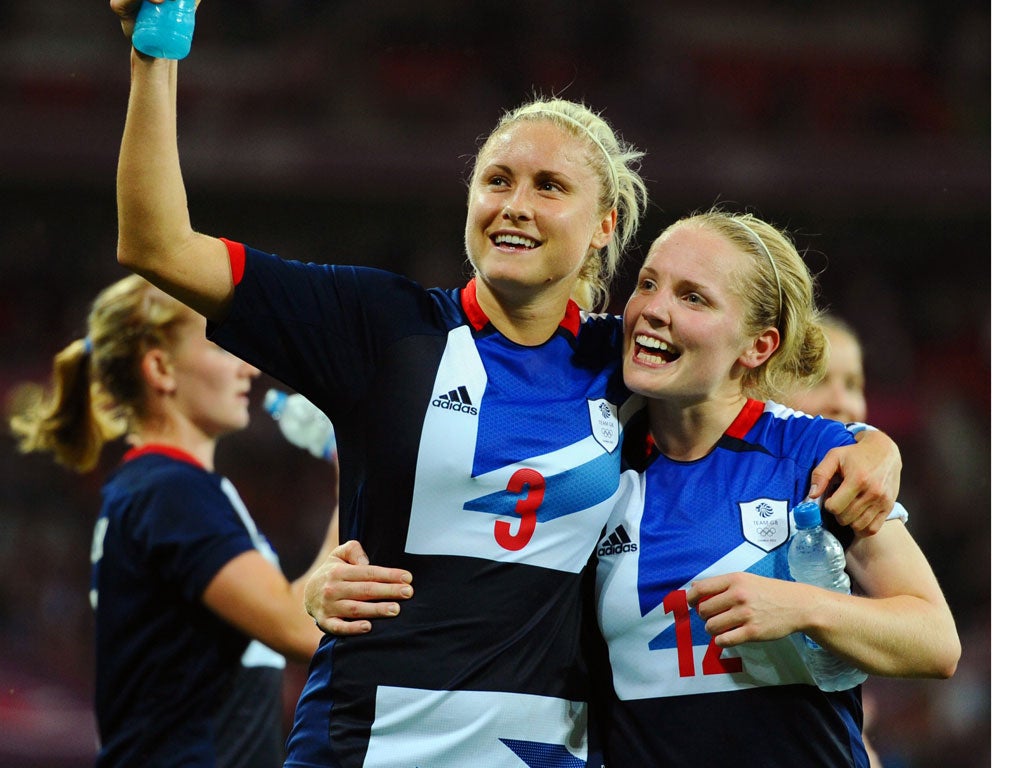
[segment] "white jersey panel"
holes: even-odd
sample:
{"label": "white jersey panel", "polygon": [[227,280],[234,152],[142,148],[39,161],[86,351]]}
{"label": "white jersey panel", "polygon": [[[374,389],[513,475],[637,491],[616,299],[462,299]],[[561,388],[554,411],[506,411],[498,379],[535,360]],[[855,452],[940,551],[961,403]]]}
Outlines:
{"label": "white jersey panel", "polygon": [[[276,567],[280,568],[278,555],[264,535],[258,529],[235,486],[226,478],[221,478],[222,490],[250,534],[255,548]],[[257,640],[251,640],[241,658],[240,662],[243,667],[268,667],[276,669],[284,669],[286,665],[286,657]]]}
{"label": "white jersey panel", "polygon": [[393,768],[402,764],[422,768],[500,768],[523,768],[528,765],[584,766],[587,755],[587,711],[584,703],[533,695],[484,691],[436,691],[396,687],[378,686],[376,708],[364,768]]}

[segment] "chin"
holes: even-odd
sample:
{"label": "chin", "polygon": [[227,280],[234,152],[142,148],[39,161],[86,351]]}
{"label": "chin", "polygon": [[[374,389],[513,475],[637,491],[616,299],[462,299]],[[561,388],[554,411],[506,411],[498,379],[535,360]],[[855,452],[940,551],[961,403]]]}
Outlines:
{"label": "chin", "polygon": [[624,382],[629,390],[634,393],[643,396],[649,396],[657,390],[644,385],[644,377],[640,376],[632,376],[624,375]]}

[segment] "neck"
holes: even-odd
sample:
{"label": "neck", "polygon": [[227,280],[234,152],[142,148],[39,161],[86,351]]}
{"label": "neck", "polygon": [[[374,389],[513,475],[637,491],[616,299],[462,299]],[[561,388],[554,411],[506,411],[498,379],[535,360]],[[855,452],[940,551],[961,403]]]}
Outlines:
{"label": "neck", "polygon": [[709,400],[694,404],[681,404],[675,401],[659,400],[650,400],[648,406],[650,413],[651,434],[659,451],[670,458],[679,461],[691,461],[707,456],[739,414],[747,400],[745,396],[724,400]]}
{"label": "neck", "polygon": [[208,471],[213,471],[215,465],[213,461],[216,441],[193,427],[185,428],[165,421],[147,423],[127,438],[129,443],[133,448],[153,444],[171,446],[187,453],[193,457]]}
{"label": "neck", "polygon": [[503,335],[512,341],[525,346],[536,346],[544,343],[554,335],[565,315],[570,293],[558,287],[539,292],[533,291],[526,297],[521,298],[495,293],[493,288],[477,277],[477,301],[491,323]]}

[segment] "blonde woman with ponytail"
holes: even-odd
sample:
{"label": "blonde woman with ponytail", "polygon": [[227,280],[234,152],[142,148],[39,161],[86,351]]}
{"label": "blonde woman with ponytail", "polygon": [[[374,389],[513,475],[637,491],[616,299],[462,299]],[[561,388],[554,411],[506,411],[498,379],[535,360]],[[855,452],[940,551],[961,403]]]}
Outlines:
{"label": "blonde woman with ponytail", "polygon": [[[290,584],[279,568],[275,551],[258,529],[231,483],[213,469],[217,440],[248,425],[251,386],[259,371],[206,339],[202,316],[133,274],[104,289],[94,300],[84,335],[55,355],[49,391],[35,385],[10,423],[22,452],[50,454],[61,465],[81,474],[94,470],[105,444],[119,440],[128,450],[106,481],[91,548],[92,570],[90,598],[95,614],[96,689],[94,698],[100,741],[97,766],[280,766],[283,759],[282,707],[285,658],[308,664],[322,635],[302,609],[303,577]],[[320,557],[338,545],[337,518],[332,514]],[[364,617],[383,615],[392,603],[364,603]],[[368,621],[348,623],[347,631],[367,631]]]}

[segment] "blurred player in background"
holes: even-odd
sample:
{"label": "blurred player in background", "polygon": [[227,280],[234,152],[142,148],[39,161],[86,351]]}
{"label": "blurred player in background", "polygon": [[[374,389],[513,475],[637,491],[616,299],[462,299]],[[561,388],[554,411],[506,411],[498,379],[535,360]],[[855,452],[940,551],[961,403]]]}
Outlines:
{"label": "blurred player in background", "polygon": [[[96,690],[95,706],[101,743],[97,766],[230,766],[234,768],[279,768],[283,758],[282,705],[285,658],[308,664],[322,636],[301,605],[305,576],[290,583],[281,572],[274,549],[258,529],[232,484],[213,469],[218,439],[248,426],[250,388],[258,370],[206,340],[202,316],[133,274],[108,287],[95,298],[87,323],[88,333],[55,355],[49,396],[28,398],[10,421],[21,451],[51,454],[61,465],[80,473],[94,469],[106,443],[124,438],[130,448],[103,487],[103,504],[94,530],[90,600],[95,611]],[[317,562],[338,545],[337,514],[332,515]],[[359,603],[362,617],[384,615],[395,603]],[[346,623],[345,632],[368,632],[367,620]],[[381,589],[351,593],[362,598],[380,597],[392,587]],[[361,571],[355,566],[351,577],[358,582]]]}
{"label": "blurred player in background", "polygon": [[787,405],[811,415],[819,415],[845,423],[866,421],[867,409],[862,345],[855,331],[846,321],[832,314],[824,314],[821,319],[830,347],[829,363],[825,376],[814,386],[793,388],[784,399]]}

